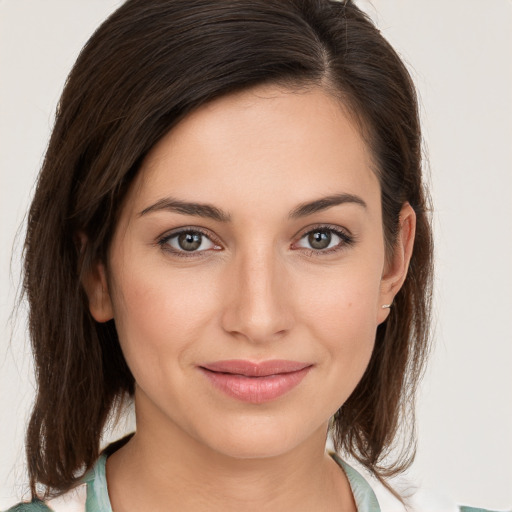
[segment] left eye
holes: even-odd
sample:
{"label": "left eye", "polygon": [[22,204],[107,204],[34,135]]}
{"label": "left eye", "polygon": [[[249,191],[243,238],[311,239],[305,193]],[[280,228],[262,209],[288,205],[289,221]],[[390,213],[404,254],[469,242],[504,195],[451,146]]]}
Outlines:
{"label": "left eye", "polygon": [[339,246],[344,242],[348,242],[348,237],[344,236],[332,229],[328,228],[320,228],[311,231],[302,236],[297,245],[300,247],[321,251]]}
{"label": "left eye", "polygon": [[216,246],[206,235],[198,231],[189,230],[180,232],[165,238],[161,243],[167,245],[172,251],[179,252],[197,252],[215,248]]}

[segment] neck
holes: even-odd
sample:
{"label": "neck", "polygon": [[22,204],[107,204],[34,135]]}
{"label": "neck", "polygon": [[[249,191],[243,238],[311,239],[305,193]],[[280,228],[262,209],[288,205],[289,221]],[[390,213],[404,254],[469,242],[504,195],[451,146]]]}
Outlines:
{"label": "neck", "polygon": [[110,498],[115,512],[124,512],[130,510],[175,510],[222,512],[243,510],[248,512],[293,510],[297,512],[315,510],[356,510],[349,484],[343,472],[325,451],[326,426],[322,427],[303,443],[292,450],[269,457],[255,458],[235,458],[215,451],[194,439],[175,425],[146,424],[138,421],[137,432],[129,442],[108,458],[107,465],[107,476]]}

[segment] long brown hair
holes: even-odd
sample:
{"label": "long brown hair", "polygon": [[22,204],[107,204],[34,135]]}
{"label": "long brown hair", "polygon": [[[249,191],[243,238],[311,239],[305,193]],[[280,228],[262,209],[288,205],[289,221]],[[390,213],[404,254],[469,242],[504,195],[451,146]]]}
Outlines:
{"label": "long brown hair", "polygon": [[[372,152],[382,191],[383,226],[387,247],[392,250],[398,227],[400,209],[407,200],[417,214],[417,233],[409,273],[386,322],[378,327],[374,352],[361,382],[333,419],[332,432],[336,448],[354,456],[379,477],[400,471],[408,465],[414,452],[412,444],[406,442],[405,451],[387,459],[404,412],[413,410],[414,393],[428,350],[432,260],[432,244],[426,193],[422,183],[420,130],[414,86],[402,61],[370,21],[351,1],[313,0],[129,0],[99,27],[82,51],[68,79],[57,110],[55,124],[29,214],[25,246],[24,289],[30,306],[29,323],[37,376],[37,395],[29,424],[26,441],[31,490],[36,496],[36,484],[43,484],[46,496],[68,490],[99,456],[100,440],[108,416],[119,406],[121,397],[133,395],[134,380],[124,360],[113,321],[100,325],[92,319],[80,278],[96,261],[105,261],[121,203],[145,156],[158,140],[194,109],[216,97],[266,82],[295,87],[319,85],[338,98],[357,120]],[[85,233],[88,243],[82,248],[76,238],[78,232]]]}

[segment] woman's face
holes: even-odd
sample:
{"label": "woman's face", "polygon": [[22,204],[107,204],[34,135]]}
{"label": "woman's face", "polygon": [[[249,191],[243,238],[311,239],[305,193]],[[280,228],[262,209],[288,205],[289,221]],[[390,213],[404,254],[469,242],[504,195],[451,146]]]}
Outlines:
{"label": "woman's face", "polygon": [[[379,182],[371,168],[370,153],[353,123],[336,102],[320,89],[294,92],[271,86],[261,86],[210,102],[187,117],[156,145],[145,160],[126,200],[110,249],[107,271],[100,265],[88,285],[91,312],[99,322],[114,317],[123,352],[135,379],[138,431],[173,432],[185,442],[238,458],[275,456],[313,439],[324,439],[329,418],[347,399],[363,375],[373,349],[376,329],[388,313],[381,305],[390,303],[405,274],[407,254],[398,247],[396,258],[385,259]],[[405,246],[413,234],[413,214],[404,207],[402,219]]]}

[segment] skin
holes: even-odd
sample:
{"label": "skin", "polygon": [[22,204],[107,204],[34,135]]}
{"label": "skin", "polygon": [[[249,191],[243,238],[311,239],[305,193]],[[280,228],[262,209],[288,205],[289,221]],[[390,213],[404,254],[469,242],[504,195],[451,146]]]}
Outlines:
{"label": "skin", "polygon": [[[109,492],[114,511],[143,510],[231,511],[290,510],[355,510],[355,503],[343,471],[324,452],[329,419],[350,395],[364,373],[373,348],[376,328],[389,314],[381,305],[390,304],[405,279],[414,237],[415,215],[409,204],[403,207],[400,218],[401,228],[394,255],[386,257],[382,228],[380,186],[372,168],[371,156],[355,125],[339,104],[319,87],[298,92],[267,85],[217,99],[189,115],[151,150],[125,200],[106,265],[98,264],[85,282],[92,314],[99,323],[114,318],[125,357],[136,381],[137,434],[106,461]],[[299,385],[277,399],[258,404],[237,400],[214,388],[197,367],[208,362],[228,359],[262,360],[283,359],[306,362],[313,366]],[[168,198],[212,205],[231,216],[228,222],[153,206]],[[200,250],[181,258],[171,249],[180,250],[177,238],[162,240],[182,227],[205,231]],[[349,194],[365,203],[345,202],[299,217],[289,217],[300,205],[334,194]],[[330,248],[313,251],[307,233],[326,226],[340,230],[351,242],[331,233]]]}

